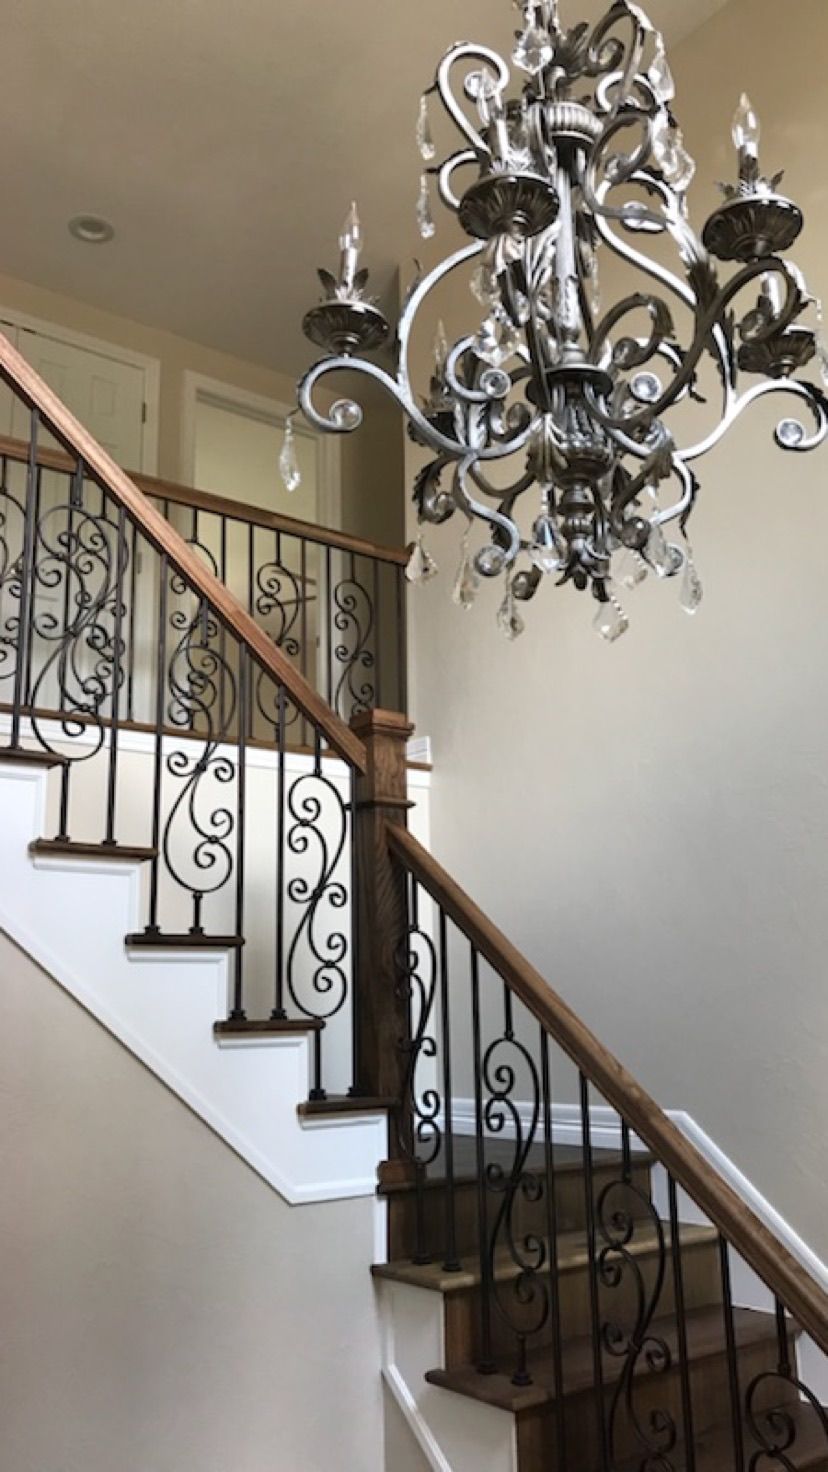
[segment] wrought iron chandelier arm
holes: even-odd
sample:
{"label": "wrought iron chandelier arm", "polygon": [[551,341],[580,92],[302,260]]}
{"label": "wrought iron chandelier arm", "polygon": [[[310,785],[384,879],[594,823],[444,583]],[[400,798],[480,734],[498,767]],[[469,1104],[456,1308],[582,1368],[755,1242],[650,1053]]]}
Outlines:
{"label": "wrought iron chandelier arm", "polygon": [[678,453],[680,460],[689,463],[704,456],[720,442],[747,408],[763,397],[774,394],[785,394],[796,397],[806,404],[812,412],[817,427],[815,433],[809,436],[805,433],[802,439],[795,442],[788,442],[780,433],[780,426],[776,429],[774,437],[781,448],[796,453],[806,453],[819,447],[828,438],[828,402],[813,385],[792,379],[786,379],[781,381],[765,380],[754,385],[743,394],[732,401],[728,414],[706,439]]}
{"label": "wrought iron chandelier arm", "polygon": [[439,194],[443,203],[456,214],[461,206],[461,199],[455,194],[452,183],[454,174],[459,168],[471,165],[479,165],[479,156],[473,149],[466,149],[452,155],[440,166],[437,176]]}
{"label": "wrought iron chandelier arm", "polygon": [[[610,103],[611,115],[615,115],[620,107],[629,99],[634,81],[641,65],[645,43],[646,31],[641,22],[641,12],[623,0],[616,1],[592,32],[587,53],[587,74],[596,77],[609,73],[605,80],[606,87],[617,79],[619,84],[615,90],[615,99]],[[611,33],[616,25],[628,21],[632,29],[631,41],[627,47],[619,37],[613,37]]]}
{"label": "wrought iron chandelier arm", "polygon": [[477,456],[469,455],[456,466],[454,483],[455,499],[458,507],[470,517],[481,519],[498,530],[497,541],[505,552],[507,561],[512,562],[520,550],[520,535],[513,521],[509,517],[477,500],[471,495],[467,487],[467,481]]}
{"label": "wrought iron chandelier arm", "polygon": [[478,159],[490,157],[491,151],[486,141],[474,127],[455,95],[450,76],[456,64],[464,60],[474,60],[482,63],[492,71],[496,90],[503,91],[509,85],[510,71],[501,57],[493,50],[481,44],[462,42],[451,48],[443,58],[438,67],[435,86],[445,108],[459,130],[470,143]]}

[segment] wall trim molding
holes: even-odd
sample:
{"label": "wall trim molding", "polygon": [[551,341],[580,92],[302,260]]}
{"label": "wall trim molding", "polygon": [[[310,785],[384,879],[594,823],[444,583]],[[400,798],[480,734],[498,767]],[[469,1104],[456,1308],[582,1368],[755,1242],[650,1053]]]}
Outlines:
{"label": "wall trim molding", "polygon": [[[720,1176],[783,1244],[799,1264],[828,1292],[828,1266],[811,1248],[781,1214],[688,1112],[679,1110],[666,1110],[668,1116]],[[621,1122],[616,1110],[604,1105],[592,1105],[590,1109],[590,1132],[593,1146],[604,1149],[621,1149]],[[582,1137],[580,1105],[557,1103],[552,1106],[553,1137],[560,1144],[581,1144]],[[452,1109],[453,1132],[463,1135],[473,1135],[475,1128],[475,1106],[472,1098],[461,1098],[454,1101]],[[532,1107],[529,1103],[518,1101],[515,1106],[523,1129],[531,1125]],[[631,1136],[632,1150],[643,1152],[648,1149],[638,1137]],[[501,1135],[505,1138],[515,1138],[514,1126],[507,1122]]]}

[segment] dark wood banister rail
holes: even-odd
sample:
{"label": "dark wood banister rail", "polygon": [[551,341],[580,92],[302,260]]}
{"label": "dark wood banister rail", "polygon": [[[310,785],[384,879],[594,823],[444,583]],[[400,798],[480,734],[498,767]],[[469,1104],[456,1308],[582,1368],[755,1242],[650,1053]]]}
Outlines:
{"label": "dark wood banister rail", "polygon": [[[346,725],[293,666],[227,587],[216,577],[161,512],[111,458],[4,336],[0,333],[0,375],[32,407],[42,414],[46,427],[73,455],[78,456],[149,540],[201,594],[227,629],[249,649],[261,667],[286,689],[295,704],[315,727],[324,733],[333,751],[362,773],[367,767],[365,744]],[[41,464],[51,463],[44,454]],[[58,469],[66,469],[62,459]]]}
{"label": "dark wood banister rail", "polygon": [[507,938],[406,829],[389,825],[386,834],[391,852],[444,910],[588,1079],[623,1118],[793,1316],[824,1353],[828,1354],[828,1295],[695,1148],[656,1103]]}
{"label": "dark wood banister rail", "polygon": [[[407,549],[381,546],[365,539],[293,518],[245,503],[129,470],[129,479],[146,495],[155,499],[241,521],[328,547],[397,566],[406,566],[410,555]],[[0,457],[25,463],[29,460],[29,447],[26,442],[0,435]],[[72,459],[62,452],[39,448],[36,461],[40,466],[61,471],[71,471]]]}

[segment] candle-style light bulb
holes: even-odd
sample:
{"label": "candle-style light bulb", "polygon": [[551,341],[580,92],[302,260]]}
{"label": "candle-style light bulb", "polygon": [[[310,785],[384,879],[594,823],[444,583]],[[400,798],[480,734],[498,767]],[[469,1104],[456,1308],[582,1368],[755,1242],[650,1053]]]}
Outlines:
{"label": "candle-style light bulb", "polygon": [[341,265],[340,271],[341,283],[346,289],[352,289],[360,254],[363,247],[363,234],[356,202],[352,202],[351,206],[340,235]]}
{"label": "candle-style light bulb", "polygon": [[759,120],[747,94],[743,93],[733,121],[733,139],[737,148],[744,157],[757,159],[761,132]]}

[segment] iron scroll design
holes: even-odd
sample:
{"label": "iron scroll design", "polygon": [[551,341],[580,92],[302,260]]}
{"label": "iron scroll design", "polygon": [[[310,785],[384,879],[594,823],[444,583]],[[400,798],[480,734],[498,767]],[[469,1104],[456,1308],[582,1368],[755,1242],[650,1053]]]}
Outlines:
{"label": "iron scroll design", "polygon": [[410,923],[406,939],[397,956],[397,996],[408,1005],[410,1020],[409,1036],[398,1040],[398,1047],[405,1057],[403,1106],[397,1117],[397,1134],[400,1147],[405,1157],[422,1172],[439,1157],[443,1139],[441,1095],[434,1082],[418,1086],[420,1066],[437,1061],[438,1045],[435,1029],[438,965],[435,942],[420,921],[418,898],[413,885]]}
{"label": "iron scroll design", "polygon": [[326,927],[325,916],[340,916],[349,902],[349,892],[342,866],[349,834],[349,809],[335,782],[323,774],[318,736],[313,770],[297,777],[290,786],[287,801],[286,849],[303,866],[288,879],[286,890],[288,899],[300,912],[288,949],[286,971],[287,991],[294,1005],[303,1016],[327,1023],[344,1008],[349,995],[348,966],[351,947],[346,928],[336,918]]}
{"label": "iron scroll design", "polygon": [[358,579],[352,558],[349,574],[334,585],[332,591],[333,628],[339,637],[333,647],[334,660],[342,668],[334,693],[333,706],[348,721],[376,704],[375,680],[371,674],[377,664],[372,642],[375,619],[375,609],[368,588]]}
{"label": "iron scroll design", "polygon": [[[791,1412],[794,1403],[808,1408],[825,1437],[825,1450],[828,1454],[828,1415],[813,1392],[797,1377],[787,1351],[788,1325],[783,1323],[782,1333],[786,1346],[781,1355],[782,1363],[776,1371],[768,1371],[756,1376],[748,1387],[745,1397],[745,1411],[748,1430],[757,1448],[751,1451],[748,1463],[749,1472],[798,1472],[798,1444],[800,1440],[798,1420]],[[773,1403],[771,1407],[759,1405],[766,1392],[772,1392],[776,1386],[787,1403],[777,1403],[776,1392],[767,1396]],[[779,1315],[784,1321],[784,1312]]]}

